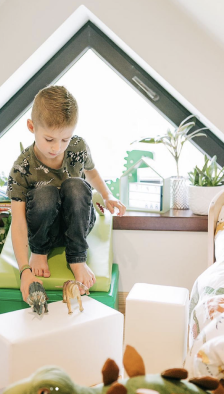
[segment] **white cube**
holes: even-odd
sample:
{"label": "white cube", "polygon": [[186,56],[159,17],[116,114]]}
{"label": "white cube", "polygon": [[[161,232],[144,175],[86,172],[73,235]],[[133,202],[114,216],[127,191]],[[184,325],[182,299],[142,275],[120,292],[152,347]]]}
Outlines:
{"label": "white cube", "polygon": [[131,290],[126,300],[125,329],[125,345],[131,345],[139,352],[144,361],[147,373],[161,373],[163,370],[176,367],[182,367],[186,356],[187,344],[188,311],[189,305],[189,293],[187,289],[175,287],[167,286],[154,285],[142,283],[136,283]]}
{"label": "white cube", "polygon": [[79,311],[77,300],[71,300],[73,314],[69,315],[67,305],[61,301],[49,304],[49,313],[39,316],[30,309],[25,309],[0,315],[0,388],[4,387],[28,376],[44,365],[57,365],[66,371],[74,382],[81,385],[90,386],[102,382],[102,367],[107,358],[113,358],[122,372],[123,321],[123,315],[117,311],[87,296],[82,296],[84,311]]}

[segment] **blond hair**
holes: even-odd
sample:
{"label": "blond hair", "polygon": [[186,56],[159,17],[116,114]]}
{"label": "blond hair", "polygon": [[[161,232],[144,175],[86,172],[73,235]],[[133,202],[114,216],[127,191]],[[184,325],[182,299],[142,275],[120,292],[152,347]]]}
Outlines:
{"label": "blond hair", "polygon": [[36,129],[39,125],[43,127],[54,128],[58,128],[70,126],[76,124],[78,119],[78,107],[77,102],[73,95],[63,86],[52,86],[47,87],[40,90],[35,97],[33,105],[31,114],[31,118]]}

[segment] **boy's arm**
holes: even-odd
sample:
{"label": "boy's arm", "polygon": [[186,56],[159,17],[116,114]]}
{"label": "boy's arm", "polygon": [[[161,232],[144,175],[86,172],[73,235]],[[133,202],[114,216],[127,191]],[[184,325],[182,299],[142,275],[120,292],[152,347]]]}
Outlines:
{"label": "boy's arm", "polygon": [[[20,202],[12,200],[11,205],[12,215],[12,219],[11,230],[13,247],[16,259],[20,270],[21,270],[22,266],[29,264],[28,257],[28,243],[27,226],[25,208],[26,202]],[[29,269],[23,271],[21,278],[21,285],[20,289],[22,293],[23,299],[27,303],[27,298],[29,294],[29,286],[32,282],[36,281],[42,284],[43,282],[35,277]]]}
{"label": "boy's arm", "polygon": [[116,206],[119,210],[118,216],[122,216],[125,214],[126,208],[121,202],[114,197],[104,181],[97,170],[95,168],[92,170],[84,170],[87,182],[89,182],[93,188],[95,188],[102,196],[104,200],[106,208],[113,214],[114,213],[114,209]]}

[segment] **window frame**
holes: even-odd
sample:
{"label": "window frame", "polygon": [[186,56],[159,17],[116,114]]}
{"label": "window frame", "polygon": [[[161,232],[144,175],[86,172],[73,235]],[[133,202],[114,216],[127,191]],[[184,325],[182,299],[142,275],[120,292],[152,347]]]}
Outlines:
{"label": "window frame", "polygon": [[[0,139],[26,111],[31,106],[35,96],[39,90],[51,84],[55,84],[67,70],[83,56],[88,49],[92,49],[101,59],[140,94],[146,98],[157,111],[175,126],[179,125],[181,121],[192,113],[187,109],[166,90],[108,37],[95,25],[89,20],[34,76],[0,109]],[[219,165],[224,167],[224,142],[219,139],[210,129],[204,131],[208,138],[195,138],[191,142],[201,151],[205,153],[210,157],[217,155]],[[138,77],[142,82],[159,95],[159,101],[153,101],[133,80],[134,76]],[[196,116],[196,123],[191,132],[199,128],[206,127]]]}

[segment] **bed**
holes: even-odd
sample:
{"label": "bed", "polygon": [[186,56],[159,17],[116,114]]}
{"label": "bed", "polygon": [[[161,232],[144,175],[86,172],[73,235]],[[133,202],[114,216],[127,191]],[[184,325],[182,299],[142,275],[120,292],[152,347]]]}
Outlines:
{"label": "bed", "polygon": [[207,375],[220,379],[224,379],[224,191],[222,191],[215,196],[210,205],[208,219],[208,267],[196,280],[193,286],[190,299],[189,322],[189,349],[184,368],[188,369],[190,376],[200,377]]}

